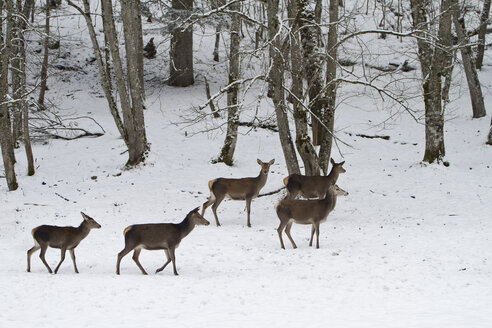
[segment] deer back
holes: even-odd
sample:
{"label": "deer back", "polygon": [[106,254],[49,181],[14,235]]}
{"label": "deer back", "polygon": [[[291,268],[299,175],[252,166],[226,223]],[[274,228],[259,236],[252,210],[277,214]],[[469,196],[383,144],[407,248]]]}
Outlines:
{"label": "deer back", "polygon": [[213,183],[211,189],[216,196],[221,194],[236,200],[243,200],[247,197],[252,197],[257,196],[259,192],[266,182],[266,178],[258,177],[252,178],[254,177],[236,179],[222,178],[216,179]]}
{"label": "deer back", "polygon": [[146,249],[161,249],[176,246],[180,241],[180,231],[177,224],[167,223],[150,223],[148,224],[138,224],[127,227],[124,232],[125,242],[129,242],[136,245],[139,245]]}

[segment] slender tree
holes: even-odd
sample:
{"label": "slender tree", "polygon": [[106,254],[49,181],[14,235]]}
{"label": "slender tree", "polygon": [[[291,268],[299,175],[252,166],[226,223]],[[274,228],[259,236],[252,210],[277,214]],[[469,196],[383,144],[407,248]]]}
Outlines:
{"label": "slender tree", "polygon": [[[432,8],[430,0],[411,0],[411,6],[413,22],[413,27],[417,32],[418,56],[421,66],[423,81],[422,85],[423,91],[425,110],[425,133],[426,139],[424,161],[431,163],[436,161],[440,162],[445,154],[444,137],[444,115],[442,103],[442,78],[447,66],[452,62],[452,54],[446,50],[451,44],[451,5],[449,0],[442,0],[439,18],[437,35],[431,38],[432,32],[430,27],[429,12]],[[439,44],[434,43],[438,40]]]}
{"label": "slender tree", "polygon": [[0,18],[5,14],[6,20],[5,24],[0,24],[0,143],[7,185],[10,191],[18,189],[14,166],[15,160],[9,111],[9,102],[8,94],[9,90],[8,79],[8,71],[9,67],[12,36],[13,19],[13,1],[8,0],[4,2],[4,0],[0,0]]}
{"label": "slender tree", "polygon": [[478,35],[478,41],[476,65],[477,70],[482,68],[483,62],[484,53],[485,47],[485,37],[487,28],[487,24],[489,16],[491,5],[491,0],[484,0],[482,12],[480,18],[480,23]]}
{"label": "slender tree", "polygon": [[[179,23],[173,28],[170,49],[170,70],[169,85],[175,86],[184,87],[194,84],[193,53],[193,27],[191,24],[183,30]],[[183,13],[190,13],[193,8],[193,0],[172,0],[172,8],[178,16],[183,18]],[[177,19],[178,22],[181,21]]]}
{"label": "slender tree", "polygon": [[300,173],[297,157],[289,128],[289,123],[287,113],[287,107],[285,102],[284,79],[284,71],[285,73],[282,45],[279,35],[280,23],[278,14],[279,8],[279,0],[267,0],[266,5],[267,11],[269,46],[270,61],[269,82],[269,91],[271,94],[275,110],[279,132],[279,136],[287,168],[289,174]]}
{"label": "slender tree", "polygon": [[232,12],[231,16],[229,66],[229,86],[227,91],[228,120],[226,137],[218,161],[229,165],[233,165],[233,158],[237,141],[239,121],[239,107],[238,100],[239,86],[238,82],[240,74],[240,43],[241,21],[240,15],[233,12],[239,13],[241,9],[241,5],[240,2],[235,2],[229,7]]}
{"label": "slender tree", "polygon": [[44,34],[45,32],[43,50],[44,51],[42,64],[41,69],[40,77],[41,81],[40,86],[40,91],[38,101],[38,106],[40,110],[45,110],[45,93],[47,88],[48,68],[49,52],[50,30],[50,10],[52,6],[47,1],[45,8],[45,27]]}

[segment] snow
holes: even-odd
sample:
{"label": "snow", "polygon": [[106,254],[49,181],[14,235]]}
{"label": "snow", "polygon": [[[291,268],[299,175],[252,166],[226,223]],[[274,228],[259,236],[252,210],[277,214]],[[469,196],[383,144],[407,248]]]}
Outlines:
{"label": "snow", "polygon": [[[105,136],[71,141],[54,140],[33,145],[37,171],[31,178],[25,175],[27,167],[22,149],[17,150],[16,170],[20,189],[9,193],[4,179],[0,179],[0,250],[3,260],[0,270],[0,327],[95,327],[151,327],[160,326],[199,327],[297,327],[308,324],[317,327],[492,327],[492,265],[490,256],[492,229],[492,148],[484,144],[491,117],[492,107],[487,107],[488,117],[472,120],[465,79],[457,72],[464,90],[455,88],[445,128],[446,158],[451,166],[421,164],[424,147],[424,127],[404,113],[387,120],[395,108],[378,108],[370,94],[348,99],[337,110],[337,136],[352,147],[339,143],[340,153],[335,149],[332,155],[336,161],[345,160],[346,173],[339,176],[338,184],[351,194],[339,198],[335,209],[321,226],[320,249],[308,247],[310,226],[293,225],[292,234],[299,248],[294,250],[285,237],[286,250],[281,249],[276,229],[279,223],[273,208],[283,193],[252,200],[252,228],[246,228],[245,202],[224,200],[218,211],[222,226],[216,228],[211,209],[204,214],[212,225],[196,227],[176,251],[178,276],[173,276],[171,265],[158,275],[152,273],[165,262],[164,251],[143,251],[139,259],[150,275],[144,277],[129,255],[122,259],[120,277],[115,274],[116,255],[124,246],[122,230],[130,224],[157,222],[180,222],[189,211],[205,202],[208,196],[207,182],[212,178],[256,176],[260,170],[255,159],[276,159],[263,192],[278,189],[287,173],[277,134],[267,130],[241,128],[233,167],[210,163],[218,154],[224,135],[223,118],[218,123],[209,119],[194,125],[178,123],[194,113],[189,108],[205,102],[204,82],[199,78],[195,86],[181,89],[164,86],[154,80],[167,69],[166,54],[161,52],[157,60],[145,63],[151,77],[145,117],[151,151],[145,164],[131,170],[122,168],[128,156],[98,86],[97,71],[95,65],[81,64],[87,74],[61,72],[50,79],[48,97],[57,104],[60,114],[93,117],[106,131]],[[56,275],[50,275],[35,252],[31,260],[32,272],[26,273],[26,252],[33,244],[30,229],[42,224],[77,226],[82,221],[81,210],[103,225],[93,232],[75,249],[80,273],[75,275],[69,255]],[[200,40],[197,50],[197,74],[210,74],[213,91],[224,85],[226,63],[210,68],[213,43]],[[73,32],[65,50],[82,63],[92,55],[86,37]],[[491,103],[490,51],[486,56],[486,65],[480,75],[487,104]],[[61,31],[85,27],[78,17],[57,20]],[[262,100],[259,115],[265,118],[273,116],[273,105]],[[53,269],[59,261],[59,251],[49,248],[46,260]],[[357,133],[390,135],[390,140],[359,138]],[[245,120],[253,116],[256,108],[248,108],[242,115]],[[83,126],[98,132],[98,127],[85,120]],[[253,105],[258,95],[249,95],[246,101]],[[362,92],[352,87],[345,94]]]}

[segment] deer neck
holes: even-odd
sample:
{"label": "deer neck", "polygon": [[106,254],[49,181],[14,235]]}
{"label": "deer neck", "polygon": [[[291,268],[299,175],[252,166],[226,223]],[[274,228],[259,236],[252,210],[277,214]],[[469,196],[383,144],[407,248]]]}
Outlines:
{"label": "deer neck", "polygon": [[182,222],[177,225],[179,225],[180,235],[181,239],[187,236],[194,228],[195,224],[190,220],[188,216],[182,221]]}
{"label": "deer neck", "polygon": [[79,226],[77,229],[80,240],[84,239],[89,233],[91,229],[85,220],[84,220]]}
{"label": "deer neck", "polygon": [[256,178],[258,182],[258,186],[259,190],[265,185],[267,180],[268,174],[264,174],[262,169],[259,174]]}
{"label": "deer neck", "polygon": [[331,211],[335,208],[337,197],[337,195],[332,190],[328,190],[328,191],[325,196],[324,200],[323,200],[326,205],[327,206],[329,211]]}
{"label": "deer neck", "polygon": [[334,170],[333,171],[333,167],[332,169],[328,175],[326,177],[328,180],[333,182],[333,184],[336,183],[337,180],[339,176],[339,173]]}

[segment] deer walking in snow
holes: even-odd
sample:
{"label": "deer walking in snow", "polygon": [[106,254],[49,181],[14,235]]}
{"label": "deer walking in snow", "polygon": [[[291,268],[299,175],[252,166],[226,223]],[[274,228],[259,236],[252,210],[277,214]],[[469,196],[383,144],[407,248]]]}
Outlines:
{"label": "deer walking in snow", "polygon": [[235,200],[246,200],[247,220],[247,226],[251,228],[250,217],[251,201],[258,196],[260,191],[266,183],[270,167],[276,161],[273,159],[266,163],[258,159],[256,160],[261,167],[260,174],[256,177],[252,177],[235,179],[227,178],[221,178],[210,180],[208,184],[210,191],[210,198],[203,204],[202,213],[203,216],[206,210],[211,204],[217,226],[221,226],[217,214],[217,209],[218,207],[225,197]]}
{"label": "deer walking in snow", "polygon": [[209,225],[209,222],[198,213],[199,207],[198,207],[188,213],[184,220],[180,224],[166,223],[142,224],[132,225],[124,229],[125,245],[124,249],[117,255],[116,274],[120,275],[120,263],[122,258],[131,251],[134,250],[133,259],[143,274],[147,276],[147,273],[139,262],[139,256],[142,249],[153,250],[164,250],[166,255],[167,259],[163,266],[157,269],[156,273],[162,271],[172,260],[173,266],[174,274],[178,275],[175,262],[175,250],[179,245],[183,238],[187,236],[192,231],[196,225]]}
{"label": "deer walking in snow", "polygon": [[298,174],[293,174],[287,177],[283,181],[287,190],[287,194],[286,198],[294,199],[299,194],[305,198],[317,198],[321,199],[324,198],[330,186],[336,184],[339,174],[347,172],[343,167],[344,161],[336,164],[333,159],[329,159],[333,166],[330,172],[327,176],[306,176]]}
{"label": "deer walking in snow", "polygon": [[324,222],[331,211],[335,208],[337,196],[346,196],[349,194],[336,185],[331,185],[328,189],[324,199],[305,200],[291,199],[286,198],[278,202],[275,206],[275,210],[280,221],[280,224],[277,230],[280,240],[281,248],[285,249],[282,237],[282,232],[285,227],[285,232],[292,244],[293,248],[298,248],[291,236],[290,231],[292,224],[295,223],[307,225],[308,224],[312,224],[311,237],[309,246],[312,246],[314,233],[316,232],[316,248],[319,248],[319,229],[320,223]]}
{"label": "deer walking in snow", "polygon": [[69,249],[74,267],[75,272],[79,273],[77,268],[74,250],[78,245],[89,233],[91,229],[98,229],[102,227],[93,219],[82,212],[81,213],[84,219],[79,227],[64,227],[48,225],[42,225],[37,227],[32,230],[32,234],[35,245],[27,251],[27,272],[30,272],[31,268],[30,262],[32,254],[41,248],[40,258],[48,270],[49,274],[53,272],[45,259],[45,254],[48,247],[61,249],[61,259],[54,272],[56,274],[65,258],[65,252]]}

